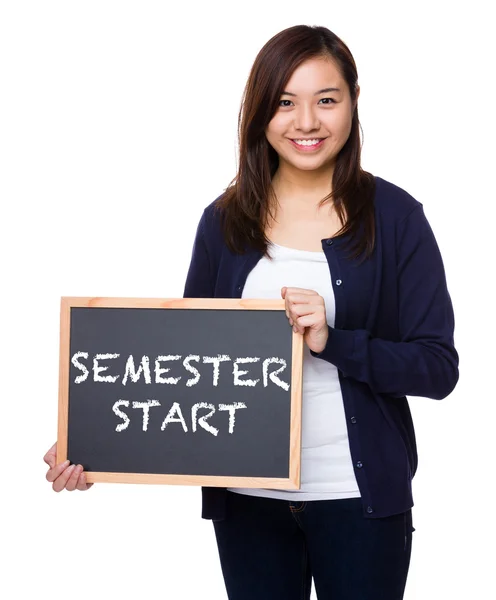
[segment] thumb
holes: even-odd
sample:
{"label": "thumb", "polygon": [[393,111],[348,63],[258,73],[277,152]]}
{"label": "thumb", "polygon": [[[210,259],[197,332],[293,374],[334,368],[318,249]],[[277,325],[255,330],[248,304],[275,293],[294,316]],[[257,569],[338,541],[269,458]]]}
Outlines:
{"label": "thumb", "polygon": [[57,443],[55,443],[45,455],[44,458],[44,462],[49,465],[50,468],[53,468],[56,464],[56,449]]}
{"label": "thumb", "polygon": [[281,295],[283,299],[285,299],[285,295],[287,290],[287,287],[283,287],[281,290]]}

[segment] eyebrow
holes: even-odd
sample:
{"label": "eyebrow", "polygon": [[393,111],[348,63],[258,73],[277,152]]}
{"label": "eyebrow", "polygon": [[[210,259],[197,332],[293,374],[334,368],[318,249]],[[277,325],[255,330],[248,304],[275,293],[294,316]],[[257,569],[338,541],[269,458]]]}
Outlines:
{"label": "eyebrow", "polygon": [[[340,88],[328,87],[330,88],[325,88],[315,92],[314,96],[318,95],[322,93],[335,92],[340,92]],[[284,91],[280,94],[283,95],[288,95],[294,97],[298,96],[296,94],[285,91]]]}

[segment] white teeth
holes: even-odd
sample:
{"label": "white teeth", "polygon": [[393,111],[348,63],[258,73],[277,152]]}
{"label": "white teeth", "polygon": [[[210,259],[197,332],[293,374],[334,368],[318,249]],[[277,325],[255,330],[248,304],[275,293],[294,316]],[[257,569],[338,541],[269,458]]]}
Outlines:
{"label": "white teeth", "polygon": [[315,145],[321,141],[322,140],[316,139],[312,140],[292,140],[299,145],[308,146]]}

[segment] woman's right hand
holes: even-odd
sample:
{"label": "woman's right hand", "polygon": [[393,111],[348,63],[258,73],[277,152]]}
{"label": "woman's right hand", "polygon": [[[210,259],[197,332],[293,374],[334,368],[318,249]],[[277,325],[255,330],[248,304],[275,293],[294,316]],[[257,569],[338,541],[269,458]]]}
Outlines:
{"label": "woman's right hand", "polygon": [[43,460],[50,466],[46,474],[46,479],[52,483],[52,487],[54,491],[59,492],[63,490],[72,491],[76,490],[85,491],[91,487],[94,483],[87,483],[85,474],[82,465],[70,465],[70,461],[66,461],[57,465],[56,462],[56,453],[57,443],[55,443],[48,451],[45,455]]}

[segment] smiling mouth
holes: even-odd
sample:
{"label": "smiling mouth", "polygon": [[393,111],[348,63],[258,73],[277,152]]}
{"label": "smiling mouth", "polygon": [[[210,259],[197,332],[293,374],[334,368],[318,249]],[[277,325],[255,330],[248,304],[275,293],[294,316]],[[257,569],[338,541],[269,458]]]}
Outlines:
{"label": "smiling mouth", "polygon": [[317,149],[321,147],[326,138],[312,138],[310,141],[318,140],[318,142],[313,144],[305,143],[306,144],[296,142],[295,139],[288,138],[290,142],[293,146],[299,150],[308,151]]}

